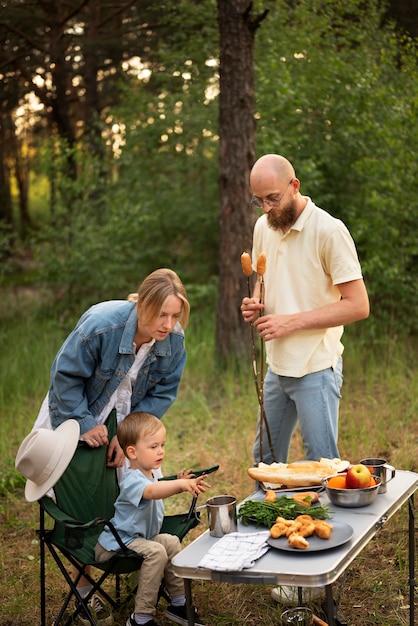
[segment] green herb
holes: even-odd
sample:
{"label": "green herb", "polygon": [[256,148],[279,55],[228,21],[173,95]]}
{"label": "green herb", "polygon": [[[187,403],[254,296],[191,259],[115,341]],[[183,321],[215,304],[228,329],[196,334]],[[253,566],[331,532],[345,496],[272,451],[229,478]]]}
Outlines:
{"label": "green herb", "polygon": [[295,519],[299,515],[304,514],[308,514],[315,519],[326,519],[330,517],[328,506],[316,505],[308,508],[290,497],[284,495],[277,498],[274,503],[262,501],[249,500],[243,503],[240,507],[237,515],[241,520],[244,525],[254,523],[258,526],[263,525],[269,528],[275,523],[277,517],[282,517],[289,520]]}

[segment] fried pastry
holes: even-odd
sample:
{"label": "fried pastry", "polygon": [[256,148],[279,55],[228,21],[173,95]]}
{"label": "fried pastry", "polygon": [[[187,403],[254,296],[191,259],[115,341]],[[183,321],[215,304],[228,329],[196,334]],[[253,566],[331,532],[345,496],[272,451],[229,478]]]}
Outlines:
{"label": "fried pastry", "polygon": [[270,529],[270,535],[271,537],[276,539],[287,534],[286,533],[287,526],[280,522],[278,522],[273,525]]}
{"label": "fried pastry", "polygon": [[305,521],[300,528],[298,532],[301,536],[306,537],[304,538],[311,536],[315,533],[315,524],[312,520],[311,522]]}
{"label": "fried pastry", "polygon": [[294,533],[288,537],[288,542],[293,548],[300,549],[306,549],[309,547],[309,543],[305,538],[298,534]]}
{"label": "fried pastry", "polygon": [[315,533],[319,538],[324,539],[329,539],[331,535],[333,526],[325,521],[319,520],[315,522]]}

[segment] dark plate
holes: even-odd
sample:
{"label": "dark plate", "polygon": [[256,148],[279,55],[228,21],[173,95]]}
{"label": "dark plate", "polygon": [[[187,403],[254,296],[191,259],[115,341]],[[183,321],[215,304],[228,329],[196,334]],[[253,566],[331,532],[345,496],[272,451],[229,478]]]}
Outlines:
{"label": "dark plate", "polygon": [[348,524],[343,522],[331,521],[333,528],[330,539],[322,539],[316,536],[315,535],[307,538],[310,546],[306,549],[297,549],[292,547],[288,542],[287,537],[281,537],[277,539],[272,538],[268,538],[267,542],[271,547],[297,554],[301,554],[331,549],[342,545],[350,540],[353,534],[353,528]]}

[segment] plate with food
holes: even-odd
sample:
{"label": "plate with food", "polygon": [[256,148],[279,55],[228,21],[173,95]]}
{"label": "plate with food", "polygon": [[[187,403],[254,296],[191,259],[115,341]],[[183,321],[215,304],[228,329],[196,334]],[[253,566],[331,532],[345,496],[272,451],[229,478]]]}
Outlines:
{"label": "plate with food", "polygon": [[328,550],[342,545],[349,541],[353,534],[353,529],[348,523],[335,521],[330,522],[322,520],[318,521],[314,521],[313,525],[316,527],[311,534],[306,534],[307,530],[295,525],[294,532],[291,531],[289,535],[283,534],[276,536],[280,531],[275,531],[274,526],[270,529],[271,536],[267,539],[267,543],[273,548],[297,554],[302,553],[308,553]]}

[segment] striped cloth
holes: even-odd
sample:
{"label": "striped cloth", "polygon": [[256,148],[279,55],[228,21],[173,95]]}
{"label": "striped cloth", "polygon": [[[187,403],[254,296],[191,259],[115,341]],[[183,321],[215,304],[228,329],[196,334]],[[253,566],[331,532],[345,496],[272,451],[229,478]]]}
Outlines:
{"label": "striped cloth", "polygon": [[211,547],[205,556],[199,562],[198,567],[212,570],[233,571],[239,571],[253,566],[256,560],[260,558],[267,551],[269,547],[267,540],[269,536],[269,531],[259,531],[261,532],[249,533],[234,532],[225,535]]}

